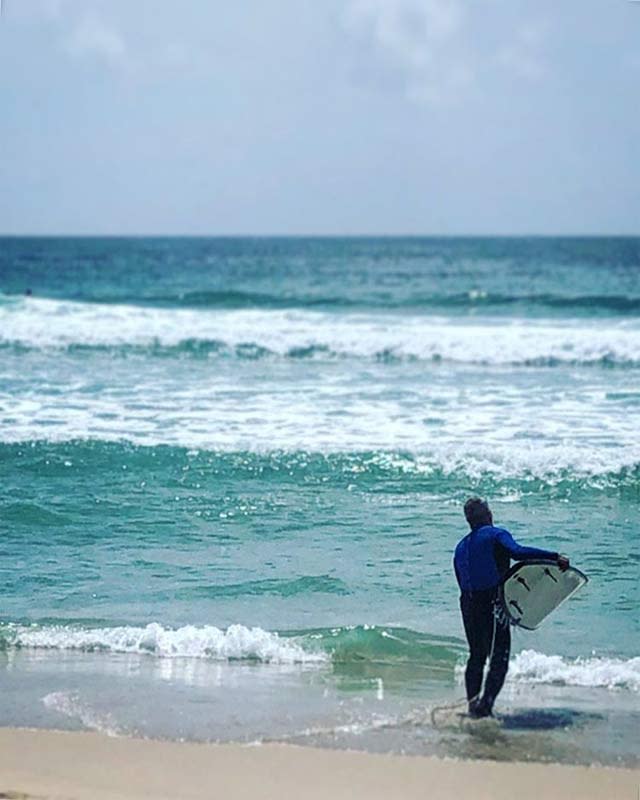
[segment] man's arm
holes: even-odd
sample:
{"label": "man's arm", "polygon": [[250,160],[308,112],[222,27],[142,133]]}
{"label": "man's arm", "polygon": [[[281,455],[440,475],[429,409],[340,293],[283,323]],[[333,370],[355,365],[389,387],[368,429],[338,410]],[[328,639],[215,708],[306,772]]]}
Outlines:
{"label": "man's arm", "polygon": [[561,569],[566,569],[569,565],[569,559],[555,552],[533,547],[528,547],[518,544],[510,533],[504,529],[496,529],[496,540],[509,554],[512,559],[517,560],[545,559],[556,561]]}
{"label": "man's arm", "polygon": [[453,565],[456,579],[459,587],[461,588],[461,579],[457,563],[455,557],[454,558]]}

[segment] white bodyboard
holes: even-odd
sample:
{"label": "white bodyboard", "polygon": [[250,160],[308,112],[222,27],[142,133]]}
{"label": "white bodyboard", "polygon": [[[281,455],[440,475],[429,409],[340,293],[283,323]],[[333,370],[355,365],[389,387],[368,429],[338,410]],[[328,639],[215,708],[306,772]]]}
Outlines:
{"label": "white bodyboard", "polygon": [[517,564],[509,570],[500,587],[500,597],[503,609],[512,624],[530,630],[536,629],[548,615],[587,582],[588,578],[580,571],[572,567],[562,571],[554,561],[531,561]]}

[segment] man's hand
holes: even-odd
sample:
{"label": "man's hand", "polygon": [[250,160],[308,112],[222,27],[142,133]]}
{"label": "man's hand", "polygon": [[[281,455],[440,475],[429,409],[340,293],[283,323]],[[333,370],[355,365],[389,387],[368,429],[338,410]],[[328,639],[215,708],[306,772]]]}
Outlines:
{"label": "man's hand", "polygon": [[559,555],[557,561],[558,566],[562,572],[567,570],[570,565],[569,558],[563,555]]}

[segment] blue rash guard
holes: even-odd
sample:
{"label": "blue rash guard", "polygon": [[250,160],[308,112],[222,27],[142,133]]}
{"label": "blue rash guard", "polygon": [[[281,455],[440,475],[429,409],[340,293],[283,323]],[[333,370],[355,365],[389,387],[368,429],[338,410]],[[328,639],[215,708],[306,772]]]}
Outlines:
{"label": "blue rash guard", "polygon": [[462,593],[480,591],[495,588],[509,567],[510,559],[519,560],[542,559],[557,560],[558,553],[532,547],[520,546],[507,530],[489,525],[485,525],[473,530],[458,543],[454,557],[454,570]]}

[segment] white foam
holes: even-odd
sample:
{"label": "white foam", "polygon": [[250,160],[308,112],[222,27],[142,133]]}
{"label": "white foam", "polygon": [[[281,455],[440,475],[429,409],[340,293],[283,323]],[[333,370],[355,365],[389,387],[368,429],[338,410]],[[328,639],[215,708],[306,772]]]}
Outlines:
{"label": "white foam", "polygon": [[214,451],[409,452],[416,458],[389,458],[390,465],[426,473],[434,469],[480,477],[488,473],[500,478],[604,477],[640,463],[637,412],[609,396],[613,388],[623,394],[636,389],[637,370],[583,369],[574,381],[549,369],[542,385],[539,370],[509,369],[508,376],[499,365],[534,358],[638,360],[640,364],[640,322],[500,321],[365,314],[330,314],[308,311],[206,311],[154,309],[27,299],[0,308],[0,341],[18,341],[34,347],[63,347],[71,343],[100,344],[175,344],[189,337],[224,340],[231,346],[251,341],[285,356],[289,348],[324,344],[336,353],[367,357],[384,352],[428,358],[434,355],[498,365],[494,371],[481,367],[405,364],[398,369],[370,361],[355,368],[352,360],[310,366],[290,361],[285,369],[259,369],[222,359],[214,364],[173,359],[109,358],[98,364],[84,358],[7,358],[0,400],[7,423],[0,428],[1,442],[96,440],[175,446]]}
{"label": "white foam", "polygon": [[548,655],[532,650],[523,650],[514,657],[510,665],[508,679],[516,682],[557,684],[573,686],[629,689],[635,692],[640,692],[640,657],[626,659],[599,657],[568,659],[558,655]]}
{"label": "white foam", "polygon": [[0,307],[0,341],[38,348],[57,348],[75,344],[111,346],[128,345],[155,345],[174,346],[187,339],[223,342],[230,347],[251,343],[283,356],[297,348],[326,348],[335,355],[371,358],[381,354],[430,360],[436,358],[461,362],[499,365],[554,360],[563,363],[589,363],[605,359],[615,363],[640,362],[640,325],[637,321],[593,320],[552,320],[434,317],[421,315],[323,312],[302,310],[209,310],[167,309],[26,298]]}
{"label": "white foam", "polygon": [[[640,692],[640,657],[625,659],[609,657],[569,658],[558,655],[549,655],[528,649],[520,652],[512,658],[507,676],[507,682],[526,684],[544,684],[611,689],[625,689],[635,692]],[[464,664],[456,666],[456,675],[460,681],[464,677]]]}
{"label": "white foam", "polygon": [[[461,473],[475,479],[489,474],[499,479],[540,479],[551,482],[571,477],[608,484],[609,478],[640,463],[637,415],[608,407],[604,389],[594,388],[585,399],[584,385],[565,388],[562,399],[548,405],[542,414],[540,397],[525,384],[476,392],[461,397],[455,382],[417,385],[406,401],[394,395],[393,375],[380,377],[372,400],[365,385],[361,395],[349,387],[350,375],[336,376],[330,385],[316,385],[310,380],[301,385],[255,380],[251,391],[239,391],[236,378],[191,374],[182,383],[170,376],[136,375],[137,383],[131,386],[131,372],[120,375],[112,368],[109,387],[98,393],[67,383],[65,372],[56,391],[26,393],[0,389],[0,407],[11,408],[11,423],[0,427],[0,442],[65,442],[77,440],[125,441],[144,446],[168,445],[206,451],[271,453],[275,450],[288,452],[343,453],[378,451],[367,463],[354,464],[353,474],[377,467],[396,469],[408,474]],[[442,425],[435,431],[424,423],[424,410],[437,403]]]}
{"label": "white foam", "polygon": [[[233,625],[226,629],[209,626],[188,625],[177,629],[166,628],[156,622],[143,627],[128,626],[86,629],[63,626],[12,626],[9,638],[12,647],[32,649],[48,649],[147,654],[162,658],[195,658],[215,661],[256,660],[265,663],[285,664],[326,663],[331,657],[325,652],[306,649],[297,642],[257,627],[249,628],[242,625]],[[555,684],[572,686],[640,691],[640,656],[627,659],[599,656],[571,658],[525,649],[511,659],[507,680],[516,683]],[[50,702],[69,706],[73,698],[55,694],[50,696]],[[455,669],[458,679],[463,679],[464,665],[458,664]],[[378,695],[382,689],[377,685]]]}
{"label": "white foam", "polygon": [[300,645],[258,627],[250,628],[240,625],[233,625],[225,630],[212,626],[186,626],[173,630],[154,622],[144,627],[125,626],[110,628],[85,629],[62,626],[28,627],[16,625],[10,638],[12,646],[22,648],[97,651],[149,654],[165,658],[201,658],[219,661],[238,660],[258,660],[262,662],[282,664],[322,662],[327,658],[324,654],[305,651]]}

